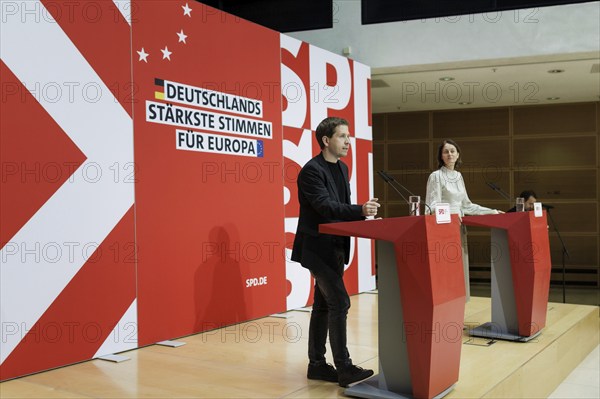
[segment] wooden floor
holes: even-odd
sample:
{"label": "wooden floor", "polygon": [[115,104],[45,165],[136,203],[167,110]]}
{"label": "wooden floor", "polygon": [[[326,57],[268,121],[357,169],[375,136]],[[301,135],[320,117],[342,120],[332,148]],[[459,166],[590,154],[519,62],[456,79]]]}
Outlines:
{"label": "wooden floor", "polygon": [[[284,318],[270,317],[180,339],[187,344],[176,349],[155,345],[124,353],[131,359],[120,363],[95,360],[13,380],[0,384],[0,398],[73,398],[80,397],[113,398],[197,397],[206,398],[318,398],[343,397],[343,389],[332,383],[306,380],[307,333],[310,314],[301,310],[284,313]],[[550,303],[548,307],[548,325],[538,338],[528,343],[514,343],[498,341],[490,345],[488,340],[463,338],[460,379],[447,398],[512,397],[546,397],[592,349],[598,345],[599,337],[598,307],[594,306]],[[348,323],[349,352],[356,364],[377,370],[377,294],[366,293],[353,297]],[[490,299],[473,297],[467,305],[466,324],[474,326],[490,320]]]}

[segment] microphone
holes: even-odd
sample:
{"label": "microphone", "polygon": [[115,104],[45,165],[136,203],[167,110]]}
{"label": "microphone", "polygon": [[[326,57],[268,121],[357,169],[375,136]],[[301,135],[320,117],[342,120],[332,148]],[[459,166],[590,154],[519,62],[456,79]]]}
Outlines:
{"label": "microphone", "polygon": [[382,179],[387,183],[391,182],[390,181],[390,177],[386,175],[383,171],[379,171],[377,172]]}
{"label": "microphone", "polygon": [[494,183],[492,182],[486,182],[488,181],[484,182],[493,190],[500,194],[504,199],[509,200],[510,200],[510,198],[508,194],[507,194]]}
{"label": "microphone", "polygon": [[554,209],[554,206],[550,205],[542,204],[542,208],[544,208],[548,210],[553,209]]}
{"label": "microphone", "polygon": [[[387,174],[387,172],[381,170],[377,172],[384,180],[387,183],[402,197],[407,204],[411,203],[401,194],[399,190],[395,185],[397,185],[411,196],[415,196],[415,194],[413,193],[404,186],[397,181],[395,179],[393,176]],[[433,214],[429,205],[423,201],[421,201],[429,210],[430,214]]]}
{"label": "microphone", "polygon": [[408,204],[409,202],[394,184],[392,184],[392,178],[383,171],[378,171],[379,176],[388,184],[399,194],[404,201]]}
{"label": "microphone", "polygon": [[485,182],[486,184],[487,185],[492,189],[496,191],[498,188],[494,183],[490,182]]}

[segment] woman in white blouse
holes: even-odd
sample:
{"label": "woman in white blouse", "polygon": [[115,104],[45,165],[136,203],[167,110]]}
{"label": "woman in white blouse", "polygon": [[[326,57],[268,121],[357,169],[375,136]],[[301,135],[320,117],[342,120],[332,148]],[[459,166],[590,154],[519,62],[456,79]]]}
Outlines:
{"label": "woman in white blouse", "polygon": [[[430,174],[427,184],[426,195],[426,202],[432,210],[439,203],[449,203],[451,213],[458,214],[460,221],[464,215],[498,214],[504,212],[485,207],[472,203],[468,196],[462,174],[456,169],[462,164],[460,148],[457,143],[449,139],[443,141],[439,147],[437,157],[439,169]],[[464,272],[465,276],[465,285],[467,300],[470,298],[468,249],[466,231],[465,227],[461,225],[461,234]]]}

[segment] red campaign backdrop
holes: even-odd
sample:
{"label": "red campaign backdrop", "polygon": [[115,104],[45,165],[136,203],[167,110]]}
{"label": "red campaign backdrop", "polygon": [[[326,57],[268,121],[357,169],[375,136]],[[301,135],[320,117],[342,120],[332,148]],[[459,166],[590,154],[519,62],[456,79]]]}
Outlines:
{"label": "red campaign backdrop", "polygon": [[[1,141],[2,177],[0,193],[1,323],[0,381],[36,372],[311,304],[313,282],[308,271],[288,258],[298,213],[296,179],[301,166],[319,151],[313,132],[321,118],[335,115],[348,119],[353,136],[352,150],[344,161],[349,165],[354,202],[362,203],[370,196],[371,125],[368,92],[368,67],[193,1],[84,1],[72,3],[34,1],[10,3],[2,23],[0,72],[2,76]],[[374,288],[372,244],[353,239],[352,260],[345,277],[350,294]],[[234,107],[181,103],[164,96],[169,82],[177,82],[180,89],[208,90],[222,98],[260,108],[260,112],[242,112]],[[179,132],[198,141],[225,140],[253,145],[251,151],[195,151],[179,149]],[[189,112],[216,118],[235,118],[246,127],[224,130],[217,125],[192,126],[194,117],[157,120],[153,114],[161,105],[163,113]],[[30,18],[32,8],[44,16],[40,21]],[[252,126],[266,127],[266,132],[248,133]],[[206,144],[201,150],[215,150]]]}
{"label": "red campaign backdrop", "polygon": [[[285,310],[281,107],[278,83],[280,79],[279,34],[195,2],[183,7],[178,1],[140,2],[133,20],[133,71],[136,87],[134,114],[136,174],[136,232],[139,249],[138,270],[138,292],[139,344],[144,345]],[[176,150],[176,126],[146,122],[146,101],[167,102],[155,97],[155,92],[164,90],[155,79],[162,79],[262,101],[263,115],[254,119],[272,122],[272,139],[264,139],[264,157],[255,157]],[[255,279],[266,284],[247,287],[247,279]],[[236,134],[212,132],[235,138]],[[226,111],[211,111],[235,116]]]}
{"label": "red campaign backdrop", "polygon": [[[348,120],[352,143],[348,155],[342,159],[349,167],[352,203],[365,203],[372,195],[370,156],[372,152],[370,106],[370,72],[368,67],[287,36],[281,35],[284,144],[286,205],[285,209],[286,223],[286,244],[290,253],[299,214],[297,183],[297,173],[306,162],[321,151],[313,132],[324,117],[336,116]],[[351,242],[351,260],[345,272],[344,279],[349,295],[375,288],[373,264],[373,244],[353,238]],[[312,304],[314,288],[310,274],[294,261],[286,264],[288,285],[287,308],[292,309]]]}

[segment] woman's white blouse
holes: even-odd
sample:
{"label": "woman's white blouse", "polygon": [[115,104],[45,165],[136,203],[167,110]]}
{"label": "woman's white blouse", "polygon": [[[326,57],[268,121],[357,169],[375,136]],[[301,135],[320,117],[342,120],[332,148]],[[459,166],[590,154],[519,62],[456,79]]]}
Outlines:
{"label": "woman's white blouse", "polygon": [[471,215],[494,214],[499,213],[495,210],[472,203],[468,196],[461,172],[449,169],[444,166],[430,174],[427,184],[426,195],[426,202],[433,211],[438,203],[449,203],[451,213],[462,215]]}

